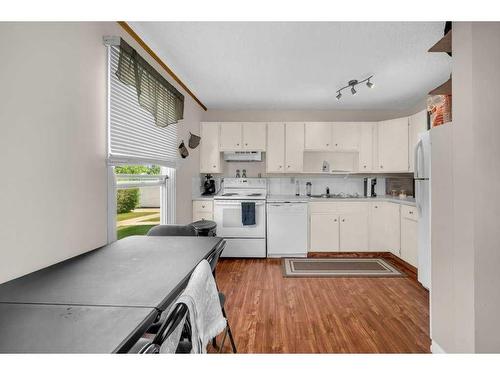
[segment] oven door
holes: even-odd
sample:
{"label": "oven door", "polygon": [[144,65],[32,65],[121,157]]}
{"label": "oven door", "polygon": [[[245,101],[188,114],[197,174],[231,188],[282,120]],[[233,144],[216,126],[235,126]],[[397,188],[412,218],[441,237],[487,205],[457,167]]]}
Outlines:
{"label": "oven door", "polygon": [[231,238],[264,238],[266,227],[265,222],[266,218],[265,211],[265,200],[251,202],[255,202],[256,225],[242,225],[242,211],[241,206],[242,200],[214,200],[214,220],[217,225],[216,232],[218,237]]}

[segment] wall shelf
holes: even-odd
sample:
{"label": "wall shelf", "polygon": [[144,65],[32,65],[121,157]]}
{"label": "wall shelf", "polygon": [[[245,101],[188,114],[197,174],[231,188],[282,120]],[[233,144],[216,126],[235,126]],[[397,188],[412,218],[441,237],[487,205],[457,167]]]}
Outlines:
{"label": "wall shelf", "polygon": [[428,95],[451,95],[452,93],[452,78],[450,75],[450,78],[445,82],[439,86],[429,92]]}
{"label": "wall shelf", "polygon": [[451,53],[452,51],[452,30],[451,30],[446,33],[443,38],[442,38],[429,49],[428,52],[440,52]]}

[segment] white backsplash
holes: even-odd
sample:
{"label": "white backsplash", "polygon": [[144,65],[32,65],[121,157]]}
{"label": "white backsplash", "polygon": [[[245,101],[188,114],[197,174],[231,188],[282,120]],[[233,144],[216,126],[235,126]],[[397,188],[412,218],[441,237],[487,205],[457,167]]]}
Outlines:
{"label": "white backsplash", "polygon": [[[294,195],[296,188],[296,180],[299,180],[300,190],[300,195],[305,195],[306,191],[306,183],[311,181],[312,187],[311,191],[313,195],[325,193],[328,186],[330,190],[330,194],[341,193],[363,195],[363,178],[350,176],[346,177],[342,176],[330,176],[326,177],[322,176],[323,177],[273,177],[267,178],[268,182],[268,193],[272,195]],[[385,194],[385,178],[377,178],[376,192],[379,196]]]}
{"label": "white backsplash", "polygon": [[[336,176],[304,177],[266,177],[268,184],[268,194],[273,195],[295,195],[295,181],[298,180],[300,185],[300,194],[305,196],[306,190],[306,182],[312,182],[312,194],[321,194],[326,192],[326,187],[330,187],[330,194],[338,193],[355,194],[363,195],[363,177],[353,176]],[[192,189],[193,195],[197,195],[201,193],[202,189],[201,185],[205,179],[203,174],[192,178]],[[377,195],[385,195],[385,178],[381,177],[377,179],[376,191]],[[221,177],[217,176],[215,178],[217,190],[219,188]]]}

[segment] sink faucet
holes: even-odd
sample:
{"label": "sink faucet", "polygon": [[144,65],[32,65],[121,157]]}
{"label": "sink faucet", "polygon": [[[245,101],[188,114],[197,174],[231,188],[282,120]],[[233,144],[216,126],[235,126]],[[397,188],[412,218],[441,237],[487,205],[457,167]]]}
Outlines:
{"label": "sink faucet", "polygon": [[330,191],[329,187],[326,187],[326,195],[330,195]]}

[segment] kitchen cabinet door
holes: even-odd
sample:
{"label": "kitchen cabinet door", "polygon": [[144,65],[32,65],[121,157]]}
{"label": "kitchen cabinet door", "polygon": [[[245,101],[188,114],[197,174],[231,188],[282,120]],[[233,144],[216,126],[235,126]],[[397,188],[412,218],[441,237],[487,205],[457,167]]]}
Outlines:
{"label": "kitchen cabinet door", "polygon": [[409,117],[409,171],[414,173],[414,157],[415,147],[418,141],[418,135],[423,132],[427,131],[427,111],[423,110]]}
{"label": "kitchen cabinet door", "polygon": [[334,123],[332,127],[332,141],[333,151],[357,151],[359,148],[359,139],[360,141],[359,127],[358,123],[350,122],[343,123]]}
{"label": "kitchen cabinet door", "polygon": [[331,140],[332,142],[332,127],[331,123],[325,122],[313,122],[305,124],[305,149],[307,150],[322,151],[320,150],[329,151],[332,149]]}
{"label": "kitchen cabinet door", "polygon": [[200,173],[221,173],[221,161],[219,149],[219,124],[209,123],[201,123],[201,130],[200,153]]}
{"label": "kitchen cabinet door", "polygon": [[281,123],[268,123],[267,126],[267,138],[266,161],[266,173],[283,173],[285,168],[285,124]]}
{"label": "kitchen cabinet door", "polygon": [[222,123],[220,126],[220,151],[237,151],[242,149],[242,127],[240,123]]}
{"label": "kitchen cabinet door", "polygon": [[400,209],[399,204],[387,202],[375,202],[370,205],[369,232],[370,251],[389,251],[398,256],[400,256]]}
{"label": "kitchen cabinet door", "polygon": [[352,213],[345,213],[340,216],[340,251],[365,251],[369,248],[368,217],[367,213],[361,212],[354,212]]}
{"label": "kitchen cabinet door", "polygon": [[360,137],[359,148],[358,171],[361,172],[371,172],[373,169],[373,148],[374,136],[373,138],[374,124],[372,123],[360,123],[359,126]]}
{"label": "kitchen cabinet door", "polygon": [[213,202],[211,201],[200,200],[198,201],[193,201],[193,215],[192,220],[193,222],[201,220],[213,220]]}
{"label": "kitchen cabinet door", "polygon": [[315,252],[320,252],[339,251],[339,216],[336,214],[310,214],[310,251]]}
{"label": "kitchen cabinet door", "polygon": [[266,123],[244,123],[242,127],[243,135],[243,149],[251,151],[266,151]]}
{"label": "kitchen cabinet door", "polygon": [[401,258],[408,263],[415,267],[418,267],[417,228],[418,226],[417,221],[416,221],[405,218],[401,218]]}
{"label": "kitchen cabinet door", "polygon": [[408,117],[379,122],[377,127],[378,129],[378,159],[377,170],[381,172],[407,172],[409,168],[408,165]]}
{"label": "kitchen cabinet door", "polygon": [[285,133],[286,133],[285,152],[285,173],[289,173],[302,172],[303,170],[304,137],[304,123],[292,123],[286,124]]}
{"label": "kitchen cabinet door", "polygon": [[418,216],[416,207],[408,206],[401,206],[401,258],[408,263],[418,268],[418,247],[417,243],[418,237]]}

